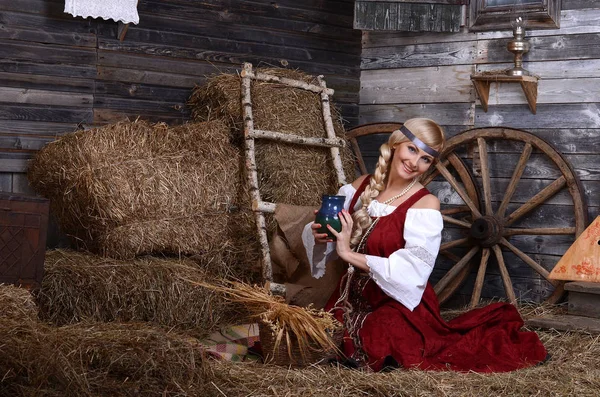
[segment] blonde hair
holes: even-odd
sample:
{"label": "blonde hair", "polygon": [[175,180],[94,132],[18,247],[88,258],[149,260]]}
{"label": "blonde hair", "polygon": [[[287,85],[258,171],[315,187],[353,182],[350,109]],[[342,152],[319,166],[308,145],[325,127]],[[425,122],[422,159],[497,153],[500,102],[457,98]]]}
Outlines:
{"label": "blonde hair", "polygon": [[[369,183],[360,197],[362,208],[353,213],[353,218],[354,226],[351,237],[350,244],[354,247],[358,245],[364,232],[368,229],[372,221],[367,209],[369,205],[385,188],[387,184],[389,168],[390,162],[393,156],[394,150],[397,145],[408,140],[408,139],[399,129],[392,133],[387,142],[380,146],[380,154],[375,171],[371,177]],[[414,118],[406,121],[403,125],[407,128],[417,137],[426,144],[440,152],[443,148],[445,141],[444,131],[439,125],[432,120],[425,118]]]}

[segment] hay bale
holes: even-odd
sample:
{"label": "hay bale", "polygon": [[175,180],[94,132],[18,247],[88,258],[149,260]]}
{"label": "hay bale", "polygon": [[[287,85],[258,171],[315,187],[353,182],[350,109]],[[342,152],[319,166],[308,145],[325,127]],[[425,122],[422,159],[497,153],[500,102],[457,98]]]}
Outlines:
{"label": "hay bale", "polygon": [[[317,148],[270,141],[258,140],[256,146],[256,155],[260,189],[263,200],[267,201],[297,205],[320,205],[322,194],[337,192],[337,179],[328,148]],[[254,126],[258,129],[283,132],[309,137],[326,137],[320,98],[319,94],[278,84],[253,81],[251,90],[253,107]],[[235,132],[234,141],[242,145],[243,120],[240,99],[240,76],[232,74],[221,74],[208,79],[206,84],[195,88],[188,103],[191,108],[192,118],[198,121],[217,119],[226,120]],[[268,74],[300,80],[318,85],[315,77],[296,70],[266,68],[257,70]],[[349,145],[341,150],[347,181],[353,181],[355,173],[354,159]],[[335,132],[338,137],[344,137],[345,133],[340,120],[339,112],[332,106],[332,115]]]}
{"label": "hay bale", "polygon": [[194,285],[190,282],[209,282],[213,279],[207,272],[195,265],[191,260],[166,259],[147,257],[126,261],[103,258],[92,254],[60,250],[56,250],[46,253],[45,273],[38,299],[41,319],[57,325],[69,324],[85,320],[102,322],[119,321],[142,321],[189,330],[200,337],[205,335],[219,325],[225,323],[233,323],[236,316],[235,308],[215,292]]}
{"label": "hay bale", "polygon": [[28,176],[33,187],[51,200],[51,206],[66,233],[74,235],[82,248],[99,254],[116,258],[128,258],[149,253],[206,254],[212,257],[222,255],[224,259],[235,257],[236,253],[252,260],[252,246],[240,246],[245,240],[236,240],[240,225],[232,220],[232,216],[252,218],[249,210],[246,215],[239,213],[243,194],[239,187],[241,155],[239,150],[229,144],[229,129],[223,122],[216,120],[205,123],[192,123],[172,128],[163,123],[151,124],[140,120],[133,122],[123,122],[66,135],[44,147],[30,164]]}
{"label": "hay bale", "polygon": [[0,320],[29,321],[36,321],[38,316],[38,309],[31,294],[28,290],[11,285],[4,285],[0,284]]}
{"label": "hay bale", "polygon": [[203,368],[203,355],[196,339],[142,323],[131,323],[81,324],[55,328],[41,323],[21,324],[7,323],[0,319],[0,374],[0,396],[28,395],[33,396],[85,396],[188,395],[191,389],[201,390],[205,375]]}

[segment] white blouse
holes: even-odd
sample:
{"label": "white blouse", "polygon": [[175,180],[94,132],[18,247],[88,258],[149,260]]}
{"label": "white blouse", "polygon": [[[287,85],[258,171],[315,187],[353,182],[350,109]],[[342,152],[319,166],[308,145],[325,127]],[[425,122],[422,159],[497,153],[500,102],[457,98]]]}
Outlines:
{"label": "white blouse", "polygon": [[[407,214],[404,229],[405,246],[391,254],[389,258],[366,255],[367,264],[370,269],[370,276],[386,294],[398,301],[412,311],[420,302],[433,267],[440,247],[443,224],[441,213],[437,210],[409,208]],[[302,237],[309,261],[313,277],[319,278],[324,275],[327,262],[337,258],[335,243],[315,244],[311,228],[312,222],[305,226]],[[392,213],[396,207],[373,200],[367,209],[371,216],[384,216]],[[341,187],[338,194],[347,196],[343,207],[348,210],[352,198],[357,191],[352,185],[348,184]],[[362,205],[359,198],[354,209],[359,209]]]}

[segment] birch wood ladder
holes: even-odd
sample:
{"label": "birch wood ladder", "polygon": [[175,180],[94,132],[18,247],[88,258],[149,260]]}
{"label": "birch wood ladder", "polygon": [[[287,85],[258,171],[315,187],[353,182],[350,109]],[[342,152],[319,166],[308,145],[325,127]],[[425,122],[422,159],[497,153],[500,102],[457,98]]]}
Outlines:
{"label": "birch wood ladder", "polygon": [[[273,283],[273,273],[265,219],[264,213],[275,213],[277,203],[262,201],[259,189],[255,151],[255,139],[264,139],[310,146],[329,147],[337,177],[338,182],[340,186],[346,183],[339,149],[345,146],[344,139],[336,137],[331,117],[329,97],[335,92],[331,89],[327,88],[322,76],[318,76],[319,85],[312,84],[297,80],[265,74],[260,72],[254,72],[250,63],[244,63],[241,75],[241,103],[243,111],[244,123],[245,151],[245,161],[252,202],[252,208],[254,212],[262,257],[262,272],[264,280],[270,284],[271,292],[284,295],[286,286]],[[267,131],[254,128],[251,92],[252,80],[262,81],[281,84],[295,88],[307,90],[320,95],[324,122],[327,138],[316,137],[312,138],[274,131]]]}

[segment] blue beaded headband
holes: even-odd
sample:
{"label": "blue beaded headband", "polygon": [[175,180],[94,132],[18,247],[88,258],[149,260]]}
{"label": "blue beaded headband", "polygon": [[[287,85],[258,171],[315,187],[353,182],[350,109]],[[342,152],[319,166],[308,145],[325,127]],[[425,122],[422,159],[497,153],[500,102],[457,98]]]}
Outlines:
{"label": "blue beaded headband", "polygon": [[403,126],[399,129],[404,135],[418,147],[425,152],[434,157],[439,157],[439,152],[429,146],[422,141],[411,132],[407,127]]}

